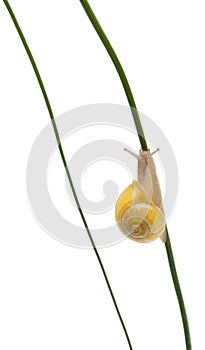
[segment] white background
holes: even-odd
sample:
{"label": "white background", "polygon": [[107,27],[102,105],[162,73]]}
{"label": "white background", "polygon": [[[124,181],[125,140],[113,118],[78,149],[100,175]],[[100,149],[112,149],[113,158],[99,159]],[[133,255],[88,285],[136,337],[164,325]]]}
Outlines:
{"label": "white background", "polygon": [[[0,113],[1,123],[0,134],[1,170],[0,193],[1,218],[0,253],[0,347],[5,350],[16,349],[61,349],[109,349],[129,349],[94,252],[71,248],[56,241],[43,231],[34,218],[29,207],[25,186],[26,166],[29,152],[36,137],[50,119],[31,66],[2,0],[0,6]],[[205,68],[204,34],[205,30],[203,1],[148,1],[91,0],[91,4],[116,51],[126,72],[137,103],[138,109],[154,120],[162,129],[172,146],[178,163],[180,182],[177,204],[168,224],[178,271],[188,314],[193,344],[193,349],[205,349],[204,332],[204,234],[204,132],[203,121],[205,114],[204,94]],[[90,103],[107,102],[128,105],[115,69],[85,14],[78,0],[44,1],[28,1],[18,0],[10,2],[36,60],[56,116],[70,109]],[[100,253],[135,350],[160,350],[185,349],[183,330],[178,306],[170,274],[165,250],[160,240],[148,245],[140,245],[126,239],[123,243],[101,250]],[[57,185],[58,180],[52,173]]]}

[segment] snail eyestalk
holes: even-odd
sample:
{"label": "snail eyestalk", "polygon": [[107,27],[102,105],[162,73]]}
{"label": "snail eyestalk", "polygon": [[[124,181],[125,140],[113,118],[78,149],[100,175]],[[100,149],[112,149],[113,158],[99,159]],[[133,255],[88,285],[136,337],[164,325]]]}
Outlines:
{"label": "snail eyestalk", "polygon": [[151,153],[150,154],[150,155],[154,155],[156,153],[161,149],[157,148],[156,150]]}
{"label": "snail eyestalk", "polygon": [[131,151],[126,148],[124,148],[124,151],[128,152],[130,154],[135,158],[136,158],[138,161],[140,157],[139,156],[139,155]]}

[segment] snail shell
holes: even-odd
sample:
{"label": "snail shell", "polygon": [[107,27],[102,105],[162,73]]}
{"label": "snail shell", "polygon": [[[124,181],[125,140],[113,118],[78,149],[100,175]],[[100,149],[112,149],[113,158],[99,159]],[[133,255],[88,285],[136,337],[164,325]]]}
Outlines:
{"label": "snail shell", "polygon": [[159,237],[165,242],[165,219],[162,207],[162,200],[161,193],[154,162],[152,158],[153,153],[149,151],[140,151],[139,156],[129,151],[133,155],[138,159],[138,181],[133,181],[133,183],[124,190],[117,200],[115,210],[115,219],[120,230],[129,238],[138,242],[147,243],[152,241]]}

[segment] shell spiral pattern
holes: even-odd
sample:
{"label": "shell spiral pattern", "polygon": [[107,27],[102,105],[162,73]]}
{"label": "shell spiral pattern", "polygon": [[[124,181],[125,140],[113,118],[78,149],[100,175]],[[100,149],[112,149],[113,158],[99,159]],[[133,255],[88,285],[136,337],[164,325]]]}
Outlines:
{"label": "shell spiral pattern", "polygon": [[156,239],[162,235],[164,231],[165,227],[165,222],[164,215],[160,208],[150,201],[149,197],[142,185],[138,182],[134,181],[131,185],[124,190],[118,199],[115,210],[115,216],[117,224],[120,230],[129,238],[135,241],[142,243],[147,243],[152,241]]}

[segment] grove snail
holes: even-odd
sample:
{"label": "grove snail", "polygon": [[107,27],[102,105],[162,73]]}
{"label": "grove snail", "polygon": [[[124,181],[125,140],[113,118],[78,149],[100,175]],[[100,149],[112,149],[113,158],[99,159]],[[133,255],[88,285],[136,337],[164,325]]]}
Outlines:
{"label": "grove snail", "polygon": [[166,242],[165,223],[165,218],[162,206],[162,197],[154,161],[152,157],[158,150],[158,149],[150,154],[150,150],[146,151],[140,150],[139,155],[138,155],[126,149],[124,149],[138,160],[138,181],[135,181],[123,191],[116,202],[115,213],[115,219],[120,230],[129,238],[135,241],[145,243],[151,242],[159,237],[161,238],[163,242]]}

